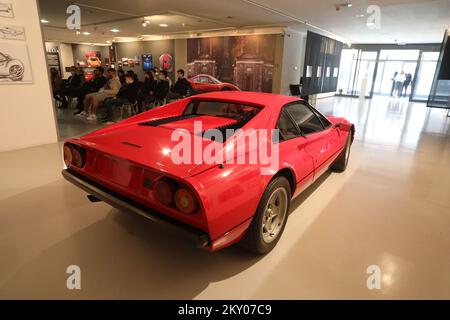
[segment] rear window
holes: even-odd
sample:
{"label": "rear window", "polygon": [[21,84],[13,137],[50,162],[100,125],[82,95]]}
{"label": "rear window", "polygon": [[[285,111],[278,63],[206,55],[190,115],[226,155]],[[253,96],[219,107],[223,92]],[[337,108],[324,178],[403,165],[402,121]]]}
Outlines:
{"label": "rear window", "polygon": [[217,101],[204,101],[196,100],[191,101],[185,110],[184,115],[203,115],[221,117],[233,119],[239,121],[243,121],[247,122],[257,114],[261,109],[258,107],[246,105],[227,102]]}

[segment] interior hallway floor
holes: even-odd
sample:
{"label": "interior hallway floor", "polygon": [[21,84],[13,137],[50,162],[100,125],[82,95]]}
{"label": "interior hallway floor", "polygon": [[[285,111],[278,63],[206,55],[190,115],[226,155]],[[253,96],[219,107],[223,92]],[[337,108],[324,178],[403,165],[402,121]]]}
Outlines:
{"label": "interior hallway floor", "polygon": [[[318,108],[325,113],[345,116],[356,125],[356,135],[347,172],[327,174],[293,202],[286,229],[277,247],[266,256],[254,257],[235,246],[213,254],[193,248],[174,232],[170,232],[138,216],[121,212],[103,203],[90,203],[82,191],[63,180],[60,173],[63,166],[59,143],[0,154],[0,298],[48,299],[114,298],[129,299],[340,299],[450,298],[450,120],[444,110],[426,108],[424,104],[379,97],[360,103],[354,98],[334,97],[318,100]],[[82,124],[82,120],[69,118],[59,126],[63,136],[78,135],[94,129],[96,125]],[[66,289],[66,270],[69,265],[78,265],[81,269],[81,290]],[[367,267],[378,265],[382,273],[381,290],[367,290]]]}

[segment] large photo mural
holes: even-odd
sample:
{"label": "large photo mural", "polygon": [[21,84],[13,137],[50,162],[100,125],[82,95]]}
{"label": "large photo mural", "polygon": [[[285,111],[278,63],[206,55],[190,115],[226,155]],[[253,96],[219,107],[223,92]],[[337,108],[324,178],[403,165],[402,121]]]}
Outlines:
{"label": "large photo mural", "polygon": [[272,92],[272,86],[274,70],[275,45],[276,35],[251,35],[249,36],[241,36],[221,37],[188,39],[187,47],[188,53],[188,76],[191,77],[201,74],[207,74],[223,82],[231,83],[245,91],[268,92]]}

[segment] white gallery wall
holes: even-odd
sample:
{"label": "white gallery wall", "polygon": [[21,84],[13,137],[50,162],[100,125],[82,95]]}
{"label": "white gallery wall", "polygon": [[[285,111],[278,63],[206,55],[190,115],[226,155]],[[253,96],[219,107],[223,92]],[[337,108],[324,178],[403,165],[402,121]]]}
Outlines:
{"label": "white gallery wall", "polygon": [[21,56],[20,60],[26,60],[23,54],[23,48],[27,47],[29,60],[22,62],[26,69],[26,75],[22,81],[12,81],[4,77],[0,77],[0,152],[57,142],[56,124],[54,116],[50,84],[47,73],[45,52],[37,4],[37,0],[0,0],[3,3],[10,3],[15,17],[6,17],[5,13],[0,15],[0,24],[5,25],[22,26],[25,32],[25,40],[0,39],[0,51],[7,51],[15,59],[14,55]]}

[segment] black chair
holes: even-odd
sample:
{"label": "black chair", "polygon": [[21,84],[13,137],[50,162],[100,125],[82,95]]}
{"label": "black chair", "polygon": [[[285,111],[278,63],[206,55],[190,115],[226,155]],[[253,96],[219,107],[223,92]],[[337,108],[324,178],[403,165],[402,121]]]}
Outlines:
{"label": "black chair", "polygon": [[295,96],[299,97],[301,95],[300,86],[299,84],[290,84],[289,87],[291,96]]}

